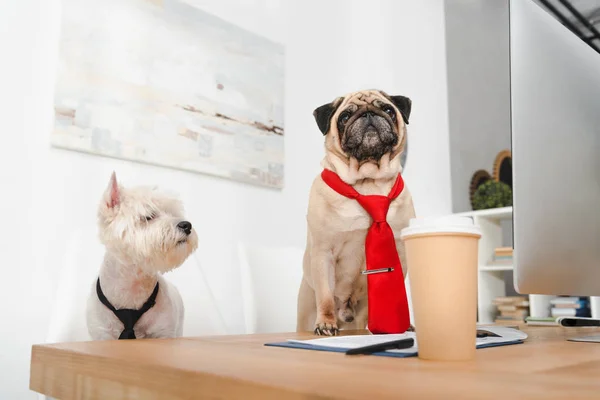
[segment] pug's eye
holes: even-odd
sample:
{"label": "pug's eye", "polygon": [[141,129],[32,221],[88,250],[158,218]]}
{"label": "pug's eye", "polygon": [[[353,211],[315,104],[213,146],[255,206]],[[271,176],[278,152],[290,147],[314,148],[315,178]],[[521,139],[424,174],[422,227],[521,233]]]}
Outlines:
{"label": "pug's eye", "polygon": [[341,113],[338,119],[339,122],[343,124],[344,124],[349,120],[350,116],[351,115],[347,112],[342,112],[344,113]]}
{"label": "pug's eye", "polygon": [[391,117],[391,118],[394,122],[396,119],[396,114],[394,109],[390,106],[384,106],[382,110]]}

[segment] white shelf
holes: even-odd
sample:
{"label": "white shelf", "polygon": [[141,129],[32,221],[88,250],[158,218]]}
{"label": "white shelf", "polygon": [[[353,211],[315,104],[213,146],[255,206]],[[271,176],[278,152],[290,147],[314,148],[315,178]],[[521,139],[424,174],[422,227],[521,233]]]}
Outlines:
{"label": "white shelf", "polygon": [[512,271],[514,266],[510,265],[482,265],[480,266],[479,267],[479,271],[486,272],[507,271]]}
{"label": "white shelf", "polygon": [[503,246],[502,222],[508,220],[512,220],[512,207],[499,208],[464,212],[456,215],[467,217],[471,217],[477,225],[481,228],[482,236],[479,242],[478,269],[478,323],[494,323],[497,313],[497,309],[493,302],[496,297],[506,296],[506,289],[505,280],[507,272],[512,271],[513,265],[490,265],[489,262],[496,248]]}
{"label": "white shelf", "polygon": [[504,220],[508,220],[512,219],[512,207],[505,207],[501,208],[497,208],[481,210],[465,212],[456,214],[457,216],[474,217],[481,218],[489,220],[497,221]]}
{"label": "white shelf", "polygon": [[[466,212],[455,214],[459,216],[472,217],[474,221],[482,229],[482,236],[479,242],[478,269],[478,324],[493,324],[498,309],[492,303],[495,298],[506,295],[505,278],[506,272],[514,270],[512,265],[490,265],[489,261],[495,249],[502,246],[502,221],[512,219],[512,207],[499,208]],[[550,313],[550,300],[556,296],[532,294],[528,296],[530,305],[530,315],[536,317],[548,317]],[[592,317],[600,319],[600,297],[590,297]]]}

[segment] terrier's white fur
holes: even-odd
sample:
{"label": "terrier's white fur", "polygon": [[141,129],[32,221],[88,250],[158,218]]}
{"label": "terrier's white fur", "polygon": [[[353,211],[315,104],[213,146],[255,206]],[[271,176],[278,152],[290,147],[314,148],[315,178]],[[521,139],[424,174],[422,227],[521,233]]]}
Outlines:
{"label": "terrier's white fur", "polygon": [[[198,239],[194,230],[188,235],[176,225],[184,221],[182,203],[176,198],[149,187],[125,188],[119,185],[113,173],[98,209],[99,238],[106,250],[105,256],[99,274],[102,291],[110,303],[117,309],[140,309],[151,295],[158,281],[159,287],[155,305],[142,315],[134,327],[136,338],[164,338],[181,336],[183,330],[184,308],[181,297],[176,287],[165,280],[162,274],[180,266],[197,247]],[[87,304],[87,324],[89,333],[94,340],[118,339],[124,324],[98,299],[95,280]]]}

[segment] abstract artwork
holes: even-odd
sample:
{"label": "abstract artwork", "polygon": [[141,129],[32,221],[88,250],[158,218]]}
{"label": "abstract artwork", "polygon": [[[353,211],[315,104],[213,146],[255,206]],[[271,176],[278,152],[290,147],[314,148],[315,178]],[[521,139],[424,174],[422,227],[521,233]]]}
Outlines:
{"label": "abstract artwork", "polygon": [[283,46],[236,26],[199,9],[192,0],[63,0],[59,63],[55,92],[55,121],[51,139],[52,145],[61,148],[213,175],[275,188],[284,187],[284,131],[283,127],[284,51]]}

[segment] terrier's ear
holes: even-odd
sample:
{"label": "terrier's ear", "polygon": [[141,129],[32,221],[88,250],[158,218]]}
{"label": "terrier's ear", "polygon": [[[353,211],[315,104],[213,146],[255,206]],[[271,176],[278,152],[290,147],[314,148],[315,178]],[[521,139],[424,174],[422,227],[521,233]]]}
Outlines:
{"label": "terrier's ear", "polygon": [[343,98],[338,98],[332,102],[323,105],[317,108],[313,111],[313,115],[319,128],[323,135],[327,134],[330,128],[331,118],[343,100]]}
{"label": "terrier's ear", "polygon": [[403,96],[400,95],[396,96],[389,96],[394,105],[398,108],[403,118],[405,124],[408,125],[409,123],[409,118],[411,111],[412,102],[410,98]]}
{"label": "terrier's ear", "polygon": [[108,208],[113,208],[118,205],[121,201],[121,196],[115,172],[113,172],[110,179],[109,183],[105,191],[104,196],[104,202]]}

